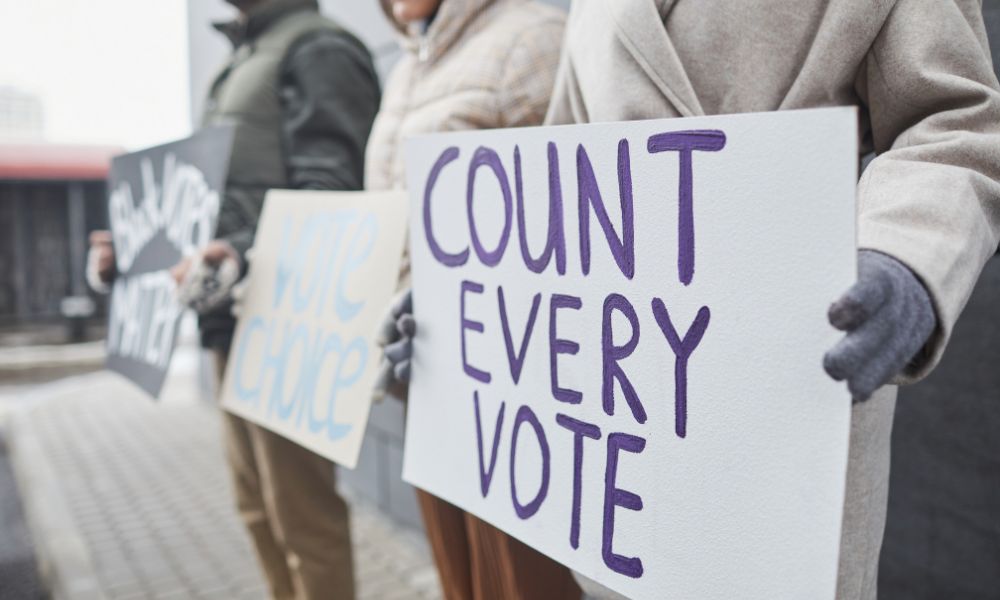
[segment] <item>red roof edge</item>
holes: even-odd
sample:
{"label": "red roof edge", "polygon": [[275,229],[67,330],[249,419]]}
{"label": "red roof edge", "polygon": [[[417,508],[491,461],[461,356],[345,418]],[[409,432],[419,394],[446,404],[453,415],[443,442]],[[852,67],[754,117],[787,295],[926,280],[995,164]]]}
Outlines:
{"label": "red roof edge", "polygon": [[101,180],[106,179],[113,157],[124,152],[123,148],[108,146],[64,145],[56,144],[0,144],[0,180],[40,180],[44,181],[59,180]]}

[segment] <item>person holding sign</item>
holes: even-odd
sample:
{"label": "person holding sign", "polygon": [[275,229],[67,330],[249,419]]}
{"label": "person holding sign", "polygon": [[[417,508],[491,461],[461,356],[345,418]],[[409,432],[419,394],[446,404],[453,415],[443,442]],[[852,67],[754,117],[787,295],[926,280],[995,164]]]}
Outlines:
{"label": "person holding sign", "polygon": [[[564,17],[559,11],[528,0],[381,0],[382,7],[400,32],[406,54],[390,77],[367,153],[366,188],[370,190],[401,189],[405,182],[402,142],[404,138],[419,133],[539,125],[548,106],[560,50]],[[580,593],[567,569],[485,522],[428,493],[418,490],[417,496],[445,596],[449,600],[509,598],[551,600],[579,598]],[[390,395],[406,402],[406,388],[392,375],[392,363],[386,363],[378,396]],[[384,341],[389,344],[402,338],[390,315]],[[408,292],[399,297],[395,315],[408,303]],[[408,264],[404,262],[401,286],[408,289]]]}
{"label": "person holding sign", "polygon": [[[181,300],[198,310],[202,345],[215,353],[220,378],[225,367],[235,326],[229,303],[230,288],[246,267],[246,253],[253,241],[265,194],[270,189],[357,190],[362,187],[364,150],[380,97],[377,77],[368,50],[352,34],[319,14],[317,0],[228,0],[240,11],[236,21],[215,26],[233,43],[233,55],[212,84],[204,125],[231,124],[236,131],[215,240],[173,269]],[[224,412],[227,452],[240,513],[250,533],[274,599],[355,598],[347,505],[335,489],[333,463],[284,438],[234,415]],[[97,279],[113,277],[107,258],[113,251],[101,235],[92,239],[92,271]]]}
{"label": "person holding sign", "polygon": [[564,57],[547,122],[559,124],[769,111],[843,105],[860,107],[861,153],[876,152],[858,184],[859,218],[858,282],[841,299],[831,298],[830,323],[847,334],[825,357],[818,357],[831,377],[845,381],[854,401],[837,596],[845,600],[876,598],[877,565],[885,520],[891,430],[897,384],[916,381],[935,367],[985,262],[995,252],[1000,234],[1000,91],[992,68],[979,1],[900,0],[862,4],[837,0],[775,0],[740,5],[724,0],[578,0],[571,11]]}
{"label": "person holding sign", "polygon": [[[859,224],[858,283],[839,298],[830,298],[829,323],[847,335],[823,357],[815,356],[833,379],[844,381],[854,400],[837,592],[841,599],[875,599],[879,554],[885,522],[891,429],[897,385],[917,381],[935,367],[984,264],[996,250],[1000,232],[1000,88],[992,68],[978,1],[901,0],[865,5],[837,0],[771,1],[740,5],[722,0],[577,0],[570,13],[565,51],[547,121],[553,125],[799,109],[842,105],[859,107],[861,154],[876,153],[858,184]],[[399,378],[406,379],[414,325],[407,306],[399,305],[399,330],[404,333],[387,354]],[[678,149],[697,167],[699,143],[710,144],[707,138]],[[698,278],[693,269],[679,263],[678,277],[683,286]],[[584,580],[584,588],[594,596],[612,598],[614,593]]]}

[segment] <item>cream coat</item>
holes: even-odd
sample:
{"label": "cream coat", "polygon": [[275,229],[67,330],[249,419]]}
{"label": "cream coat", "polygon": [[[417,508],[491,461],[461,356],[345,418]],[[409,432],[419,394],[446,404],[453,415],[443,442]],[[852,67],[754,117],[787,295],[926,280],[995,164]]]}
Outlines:
{"label": "cream coat", "polygon": [[414,135],[450,131],[540,125],[547,109],[559,60],[565,13],[555,8],[526,0],[444,0],[426,33],[404,36],[402,44],[406,53],[390,75],[368,145],[366,164],[366,190],[404,188],[403,140]]}
{"label": "cream coat", "polygon": [[[859,181],[859,246],[888,253],[908,265],[923,281],[932,297],[939,321],[938,332],[903,378],[908,381],[926,374],[938,360],[986,260],[996,251],[1000,234],[1000,97],[992,67],[978,0],[575,0],[568,23],[566,45],[548,121],[553,124],[624,120],[850,105],[860,108],[859,136],[863,150],[878,153]],[[838,595],[840,599],[875,598],[878,554],[884,526],[889,446],[895,391],[888,387],[854,409]]]}

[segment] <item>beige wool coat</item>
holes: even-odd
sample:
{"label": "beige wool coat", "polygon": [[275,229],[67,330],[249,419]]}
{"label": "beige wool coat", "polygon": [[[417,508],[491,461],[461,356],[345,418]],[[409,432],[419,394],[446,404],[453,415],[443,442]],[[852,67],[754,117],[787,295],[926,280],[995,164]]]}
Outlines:
{"label": "beige wool coat", "polygon": [[[929,289],[940,326],[923,353],[902,378],[908,381],[926,374],[937,361],[987,259],[997,250],[1000,228],[1000,96],[992,67],[978,0],[574,0],[567,27],[566,44],[548,121],[553,124],[642,119],[852,105],[860,108],[859,136],[863,153],[877,153],[859,181],[859,246],[890,254],[909,266]],[[889,445],[896,388],[888,387],[854,408],[838,594],[839,599],[876,598],[877,563],[884,525],[887,492]]]}

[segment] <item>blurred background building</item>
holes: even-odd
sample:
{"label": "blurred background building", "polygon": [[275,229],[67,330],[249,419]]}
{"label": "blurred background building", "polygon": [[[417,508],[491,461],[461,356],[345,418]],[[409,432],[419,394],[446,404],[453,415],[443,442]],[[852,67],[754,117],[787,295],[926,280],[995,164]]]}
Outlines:
{"label": "blurred background building", "polygon": [[[28,341],[82,341],[86,336],[87,320],[101,319],[103,300],[89,293],[83,280],[88,231],[107,227],[105,182],[111,157],[122,150],[116,147],[0,142],[0,273],[6,274],[0,281],[0,328],[26,333]],[[28,124],[40,123],[41,118],[36,99],[28,102],[18,98],[8,116],[20,113]],[[63,322],[72,326],[67,329],[60,327]],[[27,129],[14,124],[18,132]]]}

